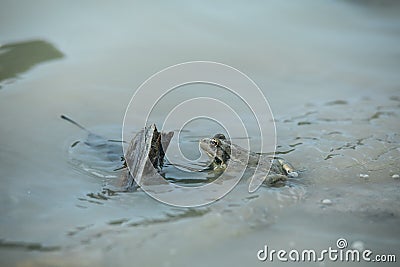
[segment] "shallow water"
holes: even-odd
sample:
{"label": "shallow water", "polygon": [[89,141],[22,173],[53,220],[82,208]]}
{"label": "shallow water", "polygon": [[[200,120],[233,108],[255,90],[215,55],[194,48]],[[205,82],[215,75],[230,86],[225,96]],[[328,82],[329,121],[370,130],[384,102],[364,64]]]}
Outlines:
{"label": "shallow water", "polygon": [[[375,253],[399,255],[399,179],[392,178],[399,173],[400,140],[399,133],[400,97],[399,59],[400,7],[396,1],[345,1],[286,3],[275,1],[260,3],[203,2],[194,4],[185,2],[108,4],[86,2],[78,6],[67,2],[42,1],[33,3],[4,2],[0,2],[0,44],[14,44],[0,48],[0,126],[0,212],[0,261],[2,266],[87,266],[100,265],[146,266],[263,265],[271,262],[258,262],[256,253],[266,244],[275,249],[326,249],[334,246],[338,238],[346,238],[349,246],[358,240]],[[208,60],[222,62],[237,68],[251,77],[266,95],[275,116],[279,153],[303,172],[295,187],[261,188],[254,194],[247,193],[247,184],[242,184],[220,201],[204,207],[193,209],[177,208],[158,203],[142,192],[109,195],[101,189],[114,178],[113,165],[106,165],[108,176],[94,175],[78,163],[96,162],[96,154],[71,152],[71,143],[88,138],[86,133],[60,119],[61,114],[69,115],[97,134],[118,141],[125,109],[136,88],[151,75],[167,66],[191,60]],[[190,158],[199,157],[197,138],[210,136],[220,130],[218,124],[205,127],[206,121],[187,126],[181,139],[183,152]],[[153,114],[157,120],[172,103],[168,101]],[[346,265],[327,261],[310,264],[316,266]],[[193,92],[182,91],[173,101],[192,96]],[[30,52],[41,56],[30,59]]]}

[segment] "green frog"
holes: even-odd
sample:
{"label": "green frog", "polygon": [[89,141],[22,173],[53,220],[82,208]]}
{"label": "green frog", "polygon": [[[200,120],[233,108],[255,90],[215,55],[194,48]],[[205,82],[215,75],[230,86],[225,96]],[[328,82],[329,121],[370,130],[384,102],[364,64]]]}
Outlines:
{"label": "green frog", "polygon": [[289,178],[293,178],[298,177],[298,172],[296,172],[292,165],[282,158],[251,152],[237,145],[233,144],[226,139],[225,135],[221,134],[217,134],[211,138],[204,138],[200,140],[200,147],[209,157],[211,161],[210,168],[216,170],[225,170],[229,164],[230,166],[243,168],[244,167],[257,168],[257,173],[262,173],[264,181],[263,183],[267,185],[275,185],[284,182]]}

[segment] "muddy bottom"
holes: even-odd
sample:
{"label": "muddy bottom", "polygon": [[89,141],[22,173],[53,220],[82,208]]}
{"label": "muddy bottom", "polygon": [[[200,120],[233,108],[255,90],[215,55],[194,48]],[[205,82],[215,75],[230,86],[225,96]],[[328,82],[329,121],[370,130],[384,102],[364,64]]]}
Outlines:
{"label": "muddy bottom", "polygon": [[[10,262],[14,262],[22,252],[30,258],[26,261],[18,261],[21,266],[61,266],[112,265],[116,256],[121,264],[129,264],[133,254],[135,264],[145,264],[169,266],[184,265],[187,259],[195,259],[199,253],[209,261],[229,263],[236,266],[260,263],[255,254],[266,245],[274,249],[310,249],[321,250],[336,246],[337,239],[345,237],[349,248],[360,246],[377,254],[397,254],[399,230],[396,226],[400,222],[399,193],[400,186],[398,175],[400,171],[398,164],[400,149],[396,123],[400,114],[400,100],[393,96],[379,101],[364,98],[308,104],[293,116],[276,117],[279,138],[278,153],[292,162],[300,171],[300,177],[280,188],[262,187],[255,193],[248,193],[248,183],[242,182],[225,197],[216,203],[199,208],[178,208],[165,205],[153,200],[142,191],[131,193],[112,193],[101,189],[116,180],[120,172],[107,169],[108,165],[100,164],[105,157],[97,157],[75,142],[72,143],[74,151],[69,150],[70,164],[80,173],[97,181],[90,192],[77,194],[74,204],[77,210],[87,211],[98,210],[96,219],[84,215],[77,226],[66,226],[59,237],[59,241],[48,239],[42,242],[29,242],[8,238],[1,240],[2,253],[7,253]],[[75,161],[78,155],[83,162],[100,163],[92,170]],[[193,142],[194,134],[187,130],[187,146]],[[192,265],[202,266],[205,260],[199,260]]]}

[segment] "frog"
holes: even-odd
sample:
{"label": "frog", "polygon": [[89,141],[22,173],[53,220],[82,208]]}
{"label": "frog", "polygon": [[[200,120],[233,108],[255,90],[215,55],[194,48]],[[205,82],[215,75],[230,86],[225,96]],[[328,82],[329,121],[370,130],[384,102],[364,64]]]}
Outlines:
{"label": "frog", "polygon": [[283,158],[249,151],[227,140],[224,134],[219,133],[210,138],[202,138],[199,142],[200,147],[208,156],[210,160],[209,169],[217,171],[224,171],[229,165],[234,168],[236,167],[257,168],[257,174],[261,173],[263,176],[263,185],[276,185],[283,184],[290,178],[298,178],[298,173],[290,163]]}

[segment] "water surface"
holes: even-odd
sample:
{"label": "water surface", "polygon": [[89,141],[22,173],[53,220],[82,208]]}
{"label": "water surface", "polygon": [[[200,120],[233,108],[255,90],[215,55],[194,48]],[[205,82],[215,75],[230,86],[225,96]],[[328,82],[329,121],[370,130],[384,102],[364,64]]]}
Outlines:
{"label": "water surface", "polygon": [[[400,53],[400,10],[397,1],[344,1],[284,3],[280,0],[261,3],[202,2],[118,3],[85,2],[79,5],[68,2],[40,1],[36,2],[3,1],[0,5],[0,69],[1,73],[0,106],[0,203],[0,263],[5,266],[107,266],[112,265],[141,266],[265,265],[257,260],[256,253],[266,244],[274,248],[323,249],[333,245],[342,236],[351,244],[357,240],[376,253],[399,254],[399,180],[391,177],[400,173],[399,163]],[[242,184],[218,203],[196,209],[173,208],[157,202],[142,192],[109,195],[101,190],[113,177],[94,175],[71,160],[70,145],[86,139],[86,133],[60,119],[61,114],[68,114],[94,132],[111,139],[121,139],[120,130],[125,109],[136,88],[151,75],[167,66],[191,60],[207,60],[221,62],[237,68],[251,77],[259,86],[269,101],[276,120],[278,144],[277,150],[296,167],[303,170],[298,187],[262,188],[254,194],[247,193],[247,184]],[[187,128],[182,140],[184,151],[195,156],[198,151],[197,138],[214,135],[215,128],[194,124]],[[23,51],[12,52],[12,47],[24,47]],[[34,47],[25,44],[39,44],[41,51]],[[329,199],[331,204],[322,204],[323,199]],[[106,166],[111,176],[113,166]]]}

